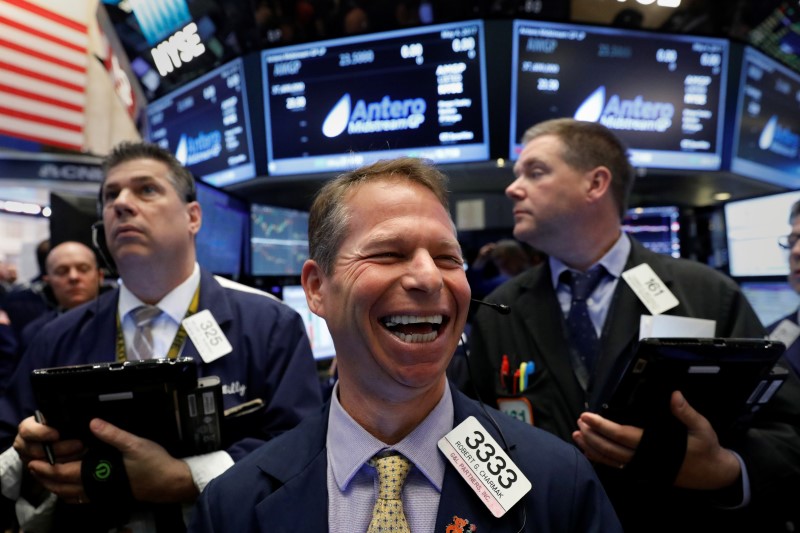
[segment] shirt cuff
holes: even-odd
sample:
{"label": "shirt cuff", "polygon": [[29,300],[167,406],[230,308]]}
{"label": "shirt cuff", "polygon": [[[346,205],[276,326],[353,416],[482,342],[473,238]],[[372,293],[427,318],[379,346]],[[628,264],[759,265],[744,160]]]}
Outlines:
{"label": "shirt cuff", "polygon": [[10,447],[0,455],[0,493],[7,498],[15,502],[20,496],[23,474],[23,464],[16,450]]}
{"label": "shirt cuff", "polygon": [[731,451],[738,461],[740,465],[741,475],[741,480],[742,500],[737,505],[728,507],[730,509],[738,509],[749,505],[751,498],[751,490],[747,467],[746,466],[744,461],[740,455],[734,451]]}
{"label": "shirt cuff", "polygon": [[233,465],[234,461],[228,453],[224,451],[216,451],[212,453],[188,457],[182,459],[188,466],[191,472],[193,480],[198,492],[202,492],[206,485],[213,479],[221,474]]}

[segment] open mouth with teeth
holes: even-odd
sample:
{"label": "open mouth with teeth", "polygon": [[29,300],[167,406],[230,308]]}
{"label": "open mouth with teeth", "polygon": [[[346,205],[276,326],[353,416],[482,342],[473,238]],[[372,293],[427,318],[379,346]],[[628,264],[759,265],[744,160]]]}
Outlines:
{"label": "open mouth with teeth", "polygon": [[387,330],[404,342],[411,343],[418,343],[431,342],[435,340],[441,327],[448,322],[448,318],[441,315],[422,316],[408,315],[391,315],[381,319],[381,322]]}

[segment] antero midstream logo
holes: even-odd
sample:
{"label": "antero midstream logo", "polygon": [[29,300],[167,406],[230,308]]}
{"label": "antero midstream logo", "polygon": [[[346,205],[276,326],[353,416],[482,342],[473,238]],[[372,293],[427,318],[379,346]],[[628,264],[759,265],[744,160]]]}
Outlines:
{"label": "antero midstream logo", "polygon": [[615,130],[644,131],[664,132],[672,125],[672,119],[675,113],[674,105],[667,102],[657,102],[647,101],[640,94],[631,100],[624,100],[615,94],[606,100],[606,91],[604,86],[600,86],[580,105],[574,115],[575,120],[594,122],[599,122],[610,129]]}
{"label": "antero midstream logo", "polygon": [[215,130],[207,133],[199,132],[195,137],[190,137],[184,134],[181,135],[175,154],[176,159],[184,166],[198,164],[218,156],[222,150],[222,134]]}
{"label": "antero midstream logo", "polygon": [[770,151],[786,157],[794,158],[798,153],[800,146],[800,136],[792,132],[791,129],[783,127],[779,124],[777,115],[773,115],[766,124],[759,138],[758,145],[762,150]]}
{"label": "antero midstream logo", "polygon": [[322,125],[322,132],[326,137],[331,138],[341,135],[345,130],[351,135],[416,129],[425,121],[426,101],[421,98],[413,98],[401,100],[393,100],[390,96],[386,95],[378,102],[367,103],[362,99],[357,100],[355,105],[351,105],[351,97],[349,93],[345,93],[329,112]]}

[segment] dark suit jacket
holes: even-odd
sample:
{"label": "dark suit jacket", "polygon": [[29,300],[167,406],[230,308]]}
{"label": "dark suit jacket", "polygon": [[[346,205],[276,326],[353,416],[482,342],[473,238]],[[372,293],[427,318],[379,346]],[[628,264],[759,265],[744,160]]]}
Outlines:
{"label": "dark suit jacket", "polygon": [[[796,339],[791,345],[787,347],[784,357],[791,367],[796,373],[800,374],[800,339]],[[795,311],[771,324],[767,328],[768,332],[771,333],[776,329],[779,324],[785,320],[788,320],[794,324],[798,324],[798,313]]]}
{"label": "dark suit jacket", "polygon": [[[305,421],[295,429],[269,442],[209,484],[197,504],[189,530],[196,532],[296,532],[311,533],[328,531],[326,435],[329,403],[319,414]],[[522,524],[521,506],[525,506],[527,517],[524,531],[576,532],[581,531],[606,532],[621,531],[608,500],[590,466],[576,449],[545,433],[488,408],[502,429],[511,451],[510,455],[532,483],[533,489],[502,518],[495,519],[454,467],[447,466],[434,532],[444,532],[455,516],[468,519],[480,533],[517,532]],[[455,424],[474,415],[498,442],[503,442],[478,404],[453,389]]]}
{"label": "dark suit jacket", "polygon": [[[534,360],[536,370],[523,394],[532,404],[534,424],[571,442],[580,412],[596,409],[617,382],[632,355],[637,341],[641,314],[651,314],[622,279],[618,283],[601,338],[602,353],[587,391],[582,390],[571,365],[565,323],[551,281],[549,262],[544,262],[506,283],[488,297],[488,301],[510,305],[512,314],[504,316],[482,307],[475,315],[470,342],[470,359],[479,393],[490,404],[503,395],[499,375],[501,356],[506,353],[512,370],[524,361]],[[764,337],[765,331],[737,285],[732,280],[702,264],[653,253],[631,238],[632,247],[625,270],[643,263],[649,264],[681,304],[665,314],[716,320],[715,335],[721,337]],[[800,483],[800,386],[793,375],[770,405],[754,423],[754,428],[744,438],[738,436],[724,442],[743,456],[749,471],[754,503],[774,503],[783,491],[783,482],[793,479]],[[701,500],[703,509],[710,507],[709,502],[690,494],[674,508],[669,503],[677,491],[667,490],[660,498],[653,493],[654,487],[643,488],[622,480],[624,488],[619,494],[607,481],[619,478],[619,473],[600,474],[626,528],[628,515],[639,515],[646,522],[641,531],[655,531],[658,525],[677,524],[677,530],[685,531],[688,523],[698,523],[687,518],[691,506],[686,503]]]}

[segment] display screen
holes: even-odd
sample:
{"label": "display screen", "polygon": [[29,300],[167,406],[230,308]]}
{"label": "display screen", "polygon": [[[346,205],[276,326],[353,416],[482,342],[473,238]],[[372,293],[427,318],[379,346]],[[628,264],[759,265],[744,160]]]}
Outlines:
{"label": "display screen", "polygon": [[680,236],[679,209],[673,205],[663,207],[642,207],[632,208],[628,210],[622,224],[624,231],[631,235],[651,251],[676,257],[680,257]]}
{"label": "display screen", "polygon": [[311,345],[314,359],[325,359],[335,357],[335,350],[331,336],[324,319],[316,315],[309,309],[303,288],[299,285],[291,285],[282,287],[282,300],[300,314],[303,319]]}
{"label": "display screen", "polygon": [[253,204],[251,208],[251,274],[257,276],[277,276],[300,275],[303,265],[309,254],[308,241],[308,213],[289,209]]}
{"label": "display screen", "polygon": [[198,182],[196,186],[197,190],[197,198],[202,210],[202,226],[196,238],[197,260],[202,267],[215,274],[227,275],[236,278],[240,276],[243,263],[243,256],[245,241],[249,231],[249,208],[245,202],[223,191]]}
{"label": "display screen", "polygon": [[421,157],[440,163],[449,163],[486,160],[489,156],[483,28],[481,20],[380,33],[262,51],[267,139],[268,174],[280,175],[348,170],[376,160],[401,156]]}
{"label": "display screen", "polygon": [[527,128],[543,120],[566,117],[605,124],[628,145],[631,162],[635,167],[719,170],[721,164],[725,88],[729,47],[726,40],[692,36],[651,33],[620,29],[516,20],[513,27],[510,158],[517,159],[521,150],[520,140]]}
{"label": "display screen", "polygon": [[754,49],[747,47],[744,53],[738,97],[731,169],[735,173],[794,189],[800,188],[800,75]]}
{"label": "display screen", "polygon": [[726,231],[728,246],[729,271],[731,276],[738,277],[767,276],[785,276],[789,274],[788,252],[779,247],[778,238],[791,232],[789,217],[792,204],[800,199],[800,191],[797,191],[743,200],[729,202],[724,206]]}
{"label": "display screen", "polygon": [[765,327],[770,325],[793,312],[797,311],[800,301],[800,297],[791,287],[786,280],[781,281],[767,282],[762,281],[754,282],[741,282],[740,285],[743,293],[750,304],[753,308],[761,322]]}
{"label": "display screen", "polygon": [[237,59],[220,67],[147,106],[148,131],[147,139],[171,151],[182,164],[205,181],[217,186],[224,186],[252,178],[256,175],[244,75],[243,60]]}

